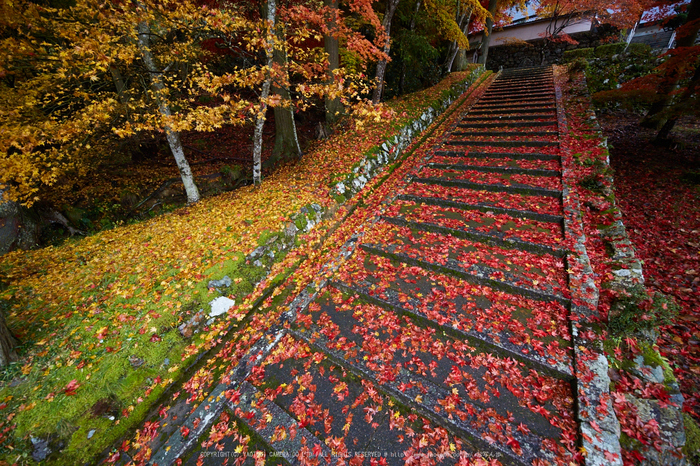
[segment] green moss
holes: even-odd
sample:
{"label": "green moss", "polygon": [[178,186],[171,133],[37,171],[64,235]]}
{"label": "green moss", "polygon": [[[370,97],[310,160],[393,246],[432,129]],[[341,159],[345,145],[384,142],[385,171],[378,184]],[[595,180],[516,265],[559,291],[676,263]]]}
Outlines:
{"label": "green moss", "polygon": [[642,331],[656,329],[661,326],[670,324],[679,311],[678,305],[670,297],[658,292],[650,296],[644,287],[640,285],[622,293],[613,301],[609,315],[608,327],[612,335],[617,337],[634,336]]}
{"label": "green moss", "polygon": [[659,353],[649,344],[645,342],[641,342],[640,345],[641,352],[644,359],[644,364],[650,366],[663,366],[663,361]]}
{"label": "green moss", "polygon": [[630,55],[640,57],[644,57],[648,56],[651,52],[651,48],[648,44],[638,43],[630,43],[628,47],[626,52]]}
{"label": "green moss", "polygon": [[620,436],[620,446],[624,449],[628,451],[640,451],[643,447],[642,443],[637,440],[630,437],[626,434],[623,431]]}
{"label": "green moss", "polygon": [[269,240],[275,236],[279,234],[279,232],[274,230],[266,229],[268,230],[263,230],[257,240],[257,245],[262,246],[266,245]]}
{"label": "green moss", "polygon": [[609,338],[603,341],[603,347],[608,359],[609,363],[612,368],[629,372],[633,370],[635,366],[634,362],[629,359],[617,359],[615,356],[615,350],[622,345],[622,338]]}
{"label": "green moss", "polygon": [[683,449],[683,452],[691,465],[700,466],[700,427],[696,421],[687,413],[683,413],[683,417],[686,436],[686,443]]}
{"label": "green moss", "polygon": [[595,48],[594,56],[600,58],[609,58],[613,55],[622,53],[626,47],[626,43],[613,43],[611,44],[606,44],[599,46]]}
{"label": "green moss", "polygon": [[673,371],[668,362],[658,351],[652,344],[645,342],[640,342],[640,347],[645,365],[654,367],[657,366],[662,366],[664,377],[664,384],[667,385],[677,382]]}
{"label": "green moss", "polygon": [[[232,258],[214,265],[205,271],[206,276],[216,279],[220,279],[227,275],[232,281],[231,286],[218,289],[221,293],[234,299],[242,298],[253,291],[254,285],[262,279],[265,273],[264,268],[256,266],[252,264],[247,264],[244,255],[240,253],[235,253]],[[208,281],[203,281],[194,287],[193,300],[183,307],[183,311],[188,311],[192,314],[196,313],[203,306],[218,296],[218,293],[211,292],[208,288]],[[274,260],[279,260],[286,254],[282,253],[278,253]],[[269,240],[273,235],[268,233],[266,236]]]}
{"label": "green moss", "polygon": [[589,58],[593,56],[595,48],[578,48],[580,49],[568,50],[564,52],[563,57],[564,63],[569,63],[573,61],[578,58]]}

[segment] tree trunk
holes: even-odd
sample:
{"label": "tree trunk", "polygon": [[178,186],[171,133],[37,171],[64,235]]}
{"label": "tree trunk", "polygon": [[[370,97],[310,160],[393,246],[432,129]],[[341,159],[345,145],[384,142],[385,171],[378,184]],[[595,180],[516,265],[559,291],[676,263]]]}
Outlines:
{"label": "tree trunk", "polygon": [[[333,16],[329,25],[331,34],[324,35],[324,51],[328,54],[329,66],[329,82],[334,83],[334,78],[333,71],[340,68],[339,47],[339,42],[336,36],[332,35],[336,31],[337,25],[335,20],[338,8],[338,0],[324,0],[324,4],[331,9]],[[338,117],[343,113],[344,109],[339,97],[332,98],[326,97],[325,102],[326,113],[325,115],[327,124],[331,124],[337,121]]]}
{"label": "tree trunk", "polygon": [[[399,94],[402,95],[405,93],[407,67],[406,66],[406,61],[402,59],[401,66],[401,72],[399,88]],[[413,33],[416,24],[416,20],[423,0],[417,0],[413,15],[411,21],[409,28],[409,32]]]}
{"label": "tree trunk", "polygon": [[[18,237],[18,231],[13,228],[13,223],[16,219],[19,209],[16,203],[11,201],[6,201],[4,197],[4,190],[0,187],[0,255],[9,251],[15,243]],[[0,307],[0,367],[4,367],[18,358],[14,349],[18,343],[17,339],[13,336],[6,325],[4,312],[2,304]],[[5,233],[8,233],[7,238]]]}
{"label": "tree trunk", "polygon": [[[448,61],[446,65],[446,72],[448,73],[452,72],[452,68],[456,57],[460,50],[460,49],[457,45],[457,41],[453,41],[451,48],[451,53],[448,57]],[[458,24],[464,35],[467,35],[468,28],[470,23],[472,9],[468,9],[459,19]]]}
{"label": "tree trunk", "polygon": [[256,118],[253,140],[253,180],[256,185],[261,184],[261,169],[262,137],[267,109],[267,104],[266,102],[270,92],[272,78],[271,73],[273,65],[273,55],[274,45],[273,32],[275,28],[276,14],[276,0],[268,0],[267,5],[268,39],[266,47],[266,64],[268,69],[266,79],[263,84],[261,95],[261,103],[259,112]]}
{"label": "tree trunk", "polygon": [[[383,49],[384,54],[388,57],[390,51],[391,41],[390,32],[392,19],[400,0],[387,0],[387,3],[384,17],[382,23],[386,36],[386,37]],[[384,79],[388,62],[387,58],[380,60],[377,65],[376,75],[375,76],[376,86],[373,92],[372,102],[376,105],[380,102],[383,93],[384,85]]]}
{"label": "tree trunk", "polygon": [[0,256],[17,249],[28,250],[38,246],[38,239],[40,231],[39,220],[36,216],[32,214],[31,210],[14,201],[6,200],[4,194],[4,190],[0,187]]}
{"label": "tree trunk", "polygon": [[[172,115],[171,109],[164,94],[165,88],[162,77],[162,71],[157,68],[153,55],[150,49],[150,26],[145,20],[139,23],[137,28],[139,49],[145,66],[150,75],[152,87],[158,103],[160,113],[166,118]],[[186,159],[180,137],[179,132],[173,130],[170,125],[166,122],[164,126],[167,140],[178,167],[180,174],[186,192],[188,204],[192,204],[200,201],[200,195],[192,174],[189,164]]]}
{"label": "tree trunk", "polygon": [[[683,93],[679,100],[679,105],[687,105],[691,100],[692,96],[700,90],[700,63],[696,68],[693,76],[686,89]],[[671,115],[661,127],[656,137],[656,141],[664,141],[668,138],[678,119],[678,115]]]}
{"label": "tree trunk", "polygon": [[19,342],[12,334],[6,324],[5,317],[3,312],[0,308],[0,367],[5,367],[10,363],[17,360],[18,356],[15,349]]}
{"label": "tree trunk", "polygon": [[4,189],[0,186],[0,255],[4,255],[14,249],[17,243],[21,226],[19,220],[19,209],[17,203],[12,201],[6,201],[4,198]]}
{"label": "tree trunk", "polygon": [[[666,119],[664,112],[671,104],[673,99],[672,92],[676,89],[679,79],[678,72],[674,70],[671,76],[669,76],[658,90],[657,93],[663,97],[660,100],[652,105],[649,111],[639,125],[648,128],[658,129],[664,126]],[[700,0],[692,0],[688,10],[687,24],[694,22],[684,36],[676,40],[676,48],[687,47],[693,46],[698,36],[698,32],[700,28]]]}
{"label": "tree trunk", "polygon": [[121,73],[118,68],[114,66],[110,66],[110,72],[112,76],[114,84],[116,88],[119,100],[123,105],[127,105],[127,101],[125,95],[126,86],[123,79]]}
{"label": "tree trunk", "polygon": [[493,26],[493,18],[495,16],[497,9],[497,0],[489,0],[488,10],[491,15],[486,21],[486,29],[483,34],[484,34],[481,47],[482,51],[477,63],[486,65],[487,60],[488,56],[488,52]]}
{"label": "tree trunk", "polygon": [[[281,48],[275,47],[273,54],[273,61],[280,69],[284,70],[284,74],[283,78],[284,84],[281,86],[276,86],[273,78],[272,93],[280,95],[282,104],[274,107],[275,123],[275,145],[273,151],[273,157],[268,161],[268,165],[271,165],[282,159],[292,158],[301,158],[302,152],[298,140],[294,116],[294,111],[289,90],[285,87],[288,83],[287,66],[287,56],[284,47]],[[284,31],[280,26],[276,28],[277,41],[284,46],[286,39]]]}

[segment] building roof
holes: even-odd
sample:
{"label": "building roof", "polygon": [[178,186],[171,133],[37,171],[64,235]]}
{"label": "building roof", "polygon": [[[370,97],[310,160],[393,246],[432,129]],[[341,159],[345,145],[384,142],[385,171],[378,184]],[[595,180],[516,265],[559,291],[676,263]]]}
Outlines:
{"label": "building roof", "polygon": [[632,43],[648,44],[652,49],[664,49],[669,47],[669,44],[673,35],[673,31],[668,31],[661,29],[659,29],[654,32],[648,33],[640,33],[639,29],[630,42]]}

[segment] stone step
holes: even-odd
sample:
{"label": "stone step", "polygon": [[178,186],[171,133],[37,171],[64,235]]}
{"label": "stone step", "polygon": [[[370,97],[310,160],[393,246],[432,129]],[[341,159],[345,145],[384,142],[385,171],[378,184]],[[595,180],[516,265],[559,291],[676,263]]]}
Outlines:
{"label": "stone step", "polygon": [[[385,215],[380,218],[386,222],[398,226],[426,232],[438,233],[442,235],[451,236],[504,249],[509,249],[528,252],[533,254],[542,255],[547,255],[562,258],[566,255],[563,249],[519,239],[516,237],[506,237],[502,232],[494,233],[483,233],[474,228],[470,228],[466,226],[452,227],[447,227],[434,222],[409,220],[402,217]],[[444,208],[443,206],[435,206],[437,207]]]}
{"label": "stone step", "polygon": [[546,121],[556,117],[555,109],[546,107],[536,108],[520,108],[516,107],[510,108],[505,108],[489,109],[486,107],[483,109],[477,109],[464,116],[460,122],[465,122],[492,123],[501,120],[511,120],[534,121],[532,120]]}
{"label": "stone step", "polygon": [[546,92],[531,92],[533,93],[519,94],[513,94],[493,95],[486,93],[479,100],[479,102],[490,102],[495,101],[499,102],[504,101],[524,101],[522,102],[545,99],[553,101],[555,97],[554,93]]}
{"label": "stone step", "polygon": [[557,176],[544,176],[541,174],[529,172],[521,173],[517,171],[510,171],[506,169],[509,167],[493,167],[478,165],[476,169],[470,168],[465,168],[459,164],[451,164],[439,163],[443,166],[432,166],[428,165],[423,167],[418,171],[416,176],[423,178],[435,178],[457,180],[487,184],[500,184],[510,186],[524,186],[555,190],[562,190],[562,184],[561,178]]}
{"label": "stone step", "polygon": [[543,70],[527,71],[518,71],[516,72],[504,71],[499,75],[498,79],[511,79],[515,78],[520,79],[527,79],[532,77],[549,76],[553,76],[553,73],[551,69],[550,70],[542,69]]}
{"label": "stone step", "polygon": [[556,170],[538,169],[529,169],[513,167],[486,166],[462,164],[429,163],[430,168],[461,170],[470,170],[491,173],[518,174],[534,176],[551,177],[561,177],[561,172]]}
{"label": "stone step", "polygon": [[475,210],[486,213],[490,212],[497,215],[508,215],[514,218],[526,219],[559,224],[563,229],[563,216],[540,213],[532,211],[498,207],[486,204],[474,204],[431,197],[424,197],[406,194],[401,194],[396,199],[410,201],[416,203],[446,207],[451,207],[464,210]]}
{"label": "stone step", "polygon": [[523,87],[529,85],[545,85],[553,83],[553,78],[548,76],[536,76],[531,78],[525,79],[512,78],[502,79],[498,79],[494,81],[491,87]]}
{"label": "stone step", "polygon": [[[483,116],[475,117],[468,113],[461,121],[466,122],[476,122],[499,121],[499,120],[506,121],[518,120],[527,121],[547,120],[552,118],[553,114],[549,113],[545,114],[535,113],[520,115],[516,115],[505,113],[483,112]],[[494,115],[491,117],[488,115]]]}
{"label": "stone step", "polygon": [[561,164],[559,160],[553,159],[546,160],[539,158],[527,158],[508,157],[508,152],[501,152],[496,154],[506,154],[502,157],[492,157],[470,156],[468,151],[436,151],[430,162],[434,164],[452,165],[459,166],[466,165],[478,167],[507,169],[542,170],[546,170],[552,172],[561,172]]}
{"label": "stone step", "polygon": [[515,87],[493,88],[489,88],[484,95],[502,95],[506,96],[515,94],[516,95],[527,95],[537,93],[550,94],[554,95],[555,94],[553,86],[529,86],[527,87]]}
{"label": "stone step", "polygon": [[448,145],[473,146],[500,147],[559,147],[559,141],[539,141],[535,140],[521,141],[485,141],[463,140],[449,140],[444,143]]}
{"label": "stone step", "polygon": [[427,178],[415,177],[411,180],[416,183],[431,184],[453,187],[459,187],[494,192],[500,192],[532,196],[543,196],[561,199],[562,193],[561,191],[542,188],[531,186],[510,186],[499,184],[487,184],[477,183],[461,180],[457,180],[441,178]]}
{"label": "stone step", "polygon": [[502,104],[505,105],[512,105],[516,104],[525,105],[533,103],[538,103],[549,102],[554,103],[554,97],[546,95],[537,95],[519,96],[503,96],[483,97],[478,101],[476,105],[481,106]]}
{"label": "stone step", "polygon": [[498,159],[503,158],[529,160],[560,160],[560,156],[552,154],[532,153],[502,152],[475,152],[471,151],[467,153],[454,151],[439,151],[441,150],[435,152],[436,155],[455,157],[464,156],[476,158],[494,158]]}
{"label": "stone step", "polygon": [[544,81],[541,81],[525,83],[516,83],[502,84],[494,83],[488,88],[487,92],[517,92],[521,91],[528,92],[537,89],[541,89],[549,91],[553,91],[554,87],[552,82],[548,80]]}
{"label": "stone step", "polygon": [[[518,312],[519,316],[498,316],[497,325],[486,327],[495,320],[489,308],[481,310],[479,305],[505,307],[511,309],[520,307],[514,304],[519,300],[507,301],[507,294],[478,287],[475,294],[473,285],[447,276],[424,273],[426,275],[410,279],[424,285],[417,287],[422,290],[427,288],[421,281],[435,280],[428,295],[415,296],[415,286],[410,288],[411,283],[399,279],[397,289],[389,288],[375,289],[381,280],[361,280],[348,284],[334,281],[330,285],[347,293],[357,295],[366,301],[390,310],[400,315],[407,315],[453,337],[466,340],[473,346],[486,352],[496,352],[500,357],[512,358],[549,376],[566,381],[573,381],[570,353],[570,343],[565,342],[565,355],[559,355],[560,362],[543,354],[523,339],[521,335],[531,333],[522,323],[533,313],[525,311]],[[460,290],[459,295],[449,300],[445,285]],[[549,303],[550,307],[561,310],[559,314],[568,315],[567,310],[556,303]],[[510,324],[510,328],[501,329],[501,323]],[[556,315],[555,319],[562,321],[562,315]],[[474,331],[475,327],[480,327],[481,331]],[[536,302],[533,307],[541,309]],[[464,312],[467,305],[470,312]],[[486,296],[490,296],[494,301],[490,301]]]}
{"label": "stone step", "polygon": [[[402,368],[391,374],[391,379],[386,381],[387,375],[377,372],[375,363],[348,357],[344,351],[333,348],[335,342],[320,332],[319,327],[313,326],[308,331],[294,330],[292,334],[311,348],[314,354],[322,354],[321,360],[334,369],[341,369],[347,386],[359,379],[367,381],[373,388],[374,399],[382,399],[381,408],[389,412],[388,416],[377,416],[377,405],[366,403],[366,413],[376,413],[369,419],[373,422],[364,422],[367,418],[358,413],[355,423],[363,425],[365,430],[370,436],[369,444],[357,450],[348,448],[350,460],[359,452],[367,452],[371,455],[387,453],[387,457],[373,460],[385,460],[387,465],[406,465],[403,449],[402,443],[407,436],[393,429],[375,434],[376,429],[393,423],[389,416],[399,420],[403,426],[408,413],[413,413],[412,419],[430,421],[428,425],[434,424],[461,438],[460,449],[465,451],[469,457],[498,457],[501,464],[511,466],[527,466],[536,458],[543,455],[536,447],[546,439],[528,429],[528,437],[516,432],[513,436],[522,452],[522,457],[509,449],[505,442],[490,442],[483,438],[488,432],[480,425],[478,416],[486,410],[475,403],[466,402],[465,410],[457,409],[462,416],[443,416],[434,411],[455,398],[461,402],[456,406],[462,407],[461,397],[448,390],[430,382],[420,375]],[[484,417],[501,426],[508,417],[492,409]],[[338,396],[333,390],[331,382],[325,390],[331,396]],[[330,403],[326,400],[315,400],[323,407]],[[311,377],[315,385],[320,386],[319,377]],[[304,374],[317,371],[313,364]],[[419,450],[423,453],[431,447],[429,443]],[[410,424],[414,429],[420,429],[415,421]],[[377,417],[376,428],[371,427]],[[293,384],[298,379],[289,377]],[[447,440],[448,443],[455,444],[454,440]],[[369,360],[371,354],[364,353]],[[339,419],[349,419],[344,415]],[[437,457],[437,451],[431,455]],[[365,460],[361,464],[370,464]],[[450,412],[456,409],[449,407]]]}
{"label": "stone step", "polygon": [[545,78],[540,79],[514,82],[504,82],[494,81],[486,91],[501,90],[527,90],[535,88],[542,88],[551,91],[555,90],[553,80]]}
{"label": "stone step", "polygon": [[546,82],[553,83],[553,75],[549,74],[539,74],[535,75],[521,77],[509,76],[505,77],[501,76],[493,83],[498,84],[513,84],[518,85],[523,83],[534,82]]}
{"label": "stone step", "polygon": [[556,102],[552,99],[541,99],[531,100],[514,99],[510,100],[480,101],[472,107],[471,111],[478,110],[496,110],[516,108],[523,109],[545,107],[556,108]]}
{"label": "stone step", "polygon": [[543,121],[521,122],[497,123],[475,123],[467,124],[461,123],[457,124],[457,127],[466,129],[473,128],[488,128],[511,127],[557,127],[559,123],[555,120],[548,121]]}
{"label": "stone step", "polygon": [[[440,264],[450,261],[456,266],[463,270],[523,288],[551,295],[562,296],[569,283],[562,249],[563,235],[558,225],[538,223],[548,227],[529,238],[512,234],[515,229],[509,229],[511,225],[529,227],[529,233],[537,222],[519,220],[515,221],[507,216],[496,217],[497,224],[488,224],[489,217],[479,212],[452,209],[452,213],[470,214],[473,219],[475,214],[483,215],[481,223],[475,220],[463,226],[453,219],[442,217],[439,213],[449,214],[448,210],[430,205],[425,207],[432,207],[435,211],[414,219],[392,217],[392,221],[384,221],[378,224],[371,234],[365,237],[365,244],[380,245],[393,253],[399,253]],[[535,244],[550,231],[551,237],[548,244]]]}
{"label": "stone step", "polygon": [[[575,424],[568,414],[569,405],[555,406],[549,400],[555,396],[571,400],[571,384],[534,371],[530,367],[511,358],[503,358],[465,344],[462,338],[455,338],[421,327],[408,316],[399,316],[394,310],[363,300],[361,295],[340,292],[332,287],[325,299],[319,300],[320,307],[311,314],[311,324],[302,323],[292,330],[292,335],[308,344],[312,351],[304,359],[321,363],[302,364],[293,353],[277,364],[268,366],[271,376],[290,387],[292,392],[282,404],[298,411],[320,413],[310,418],[322,418],[321,412],[345,420],[350,416],[336,416],[332,404],[356,407],[363,399],[366,406],[360,406],[368,415],[354,421],[365,426],[371,438],[366,449],[382,439],[382,419],[384,413],[398,420],[397,411],[428,419],[462,438],[475,449],[482,449],[485,455],[497,456],[502,464],[530,464],[537,458],[553,461],[565,459],[553,457],[560,448],[543,448],[546,439],[551,439],[556,444],[575,434]],[[505,437],[493,432],[507,431],[520,445],[509,452]],[[323,435],[324,426],[320,419],[311,428]],[[341,376],[348,373],[370,383],[359,384],[354,377]],[[374,416],[380,419],[376,426],[369,428]],[[535,383],[534,392],[524,384]],[[412,426],[420,434],[420,422]],[[365,396],[355,396],[364,387]],[[394,398],[394,406],[388,403],[388,397]],[[345,383],[339,390],[337,379]],[[329,438],[335,436],[331,424]],[[369,411],[368,406],[379,408]]]}
{"label": "stone step", "polygon": [[551,112],[551,113],[543,115],[543,118],[551,118],[556,110],[556,108],[548,104],[524,106],[516,106],[475,107],[466,115],[473,116],[477,115],[482,116],[490,116],[521,114],[541,114],[541,112]]}
{"label": "stone step", "polygon": [[[406,185],[400,195],[413,196],[420,198],[428,198],[446,202],[448,206],[460,208],[459,204],[464,204],[528,212],[559,218],[563,216],[563,209],[561,198],[547,196],[527,195],[520,193],[514,193],[501,190],[499,191],[483,189],[475,183],[469,186],[444,186],[437,183],[420,183],[414,182]],[[534,219],[541,221],[548,221],[540,218]]]}
{"label": "stone step", "polygon": [[551,71],[535,72],[531,72],[526,71],[522,72],[515,72],[511,73],[507,72],[503,72],[498,78],[498,80],[523,80],[537,78],[553,78],[553,74]]}
{"label": "stone step", "polygon": [[513,101],[513,103],[504,102],[500,104],[486,105],[479,103],[472,108],[469,113],[482,113],[485,111],[495,112],[513,109],[520,110],[538,110],[541,108],[545,108],[548,110],[555,110],[554,102],[546,102],[548,101],[526,103],[518,101]]}
{"label": "stone step", "polygon": [[502,73],[498,78],[498,80],[523,80],[539,78],[553,78],[553,73],[548,71],[546,72],[535,72],[531,73],[527,72],[517,73]]}
{"label": "stone step", "polygon": [[[350,326],[358,321],[335,309],[332,302],[320,301],[326,317],[320,323],[300,325],[290,331],[274,357],[267,358],[260,367],[264,368],[265,380],[252,380],[261,396],[262,409],[254,411],[241,411],[241,416],[251,417],[250,422],[253,432],[267,438],[273,446],[301,437],[300,432],[312,432],[316,440],[323,444],[320,448],[316,443],[302,444],[295,449],[288,447],[282,464],[334,464],[361,459],[381,460],[391,465],[405,464],[404,451],[410,448],[402,442],[404,438],[431,432],[437,427],[441,427],[440,416],[425,416],[425,409],[412,409],[417,402],[403,396],[398,383],[382,378],[389,372],[377,373],[369,370],[377,364],[368,357],[360,361],[339,349],[339,341],[329,330],[334,318],[353,341],[347,344],[353,353],[364,355],[362,336],[352,333]],[[285,429],[271,428],[276,420],[268,418],[275,406],[295,422]],[[434,385],[411,370],[394,368],[396,373],[426,384]],[[424,445],[420,452],[430,456],[437,456],[436,445]],[[451,444],[462,443],[456,435],[445,433],[444,440]],[[478,447],[502,456],[501,450],[478,443]],[[460,445],[468,452],[475,453],[478,449],[469,443]],[[421,353],[418,357],[433,360],[433,355]],[[311,318],[320,317],[318,312],[311,312]],[[269,412],[258,412],[270,406]],[[464,437],[470,443],[472,438]]]}
{"label": "stone step", "polygon": [[532,94],[542,94],[555,95],[553,87],[541,85],[535,85],[537,86],[517,87],[511,87],[513,86],[494,88],[490,88],[483,96],[498,97],[506,97],[513,96],[526,97]]}
{"label": "stone step", "polygon": [[509,75],[515,73],[551,73],[552,69],[550,65],[534,65],[532,66],[524,66],[518,67],[506,68],[502,70],[502,75]]}
{"label": "stone step", "polygon": [[[236,391],[235,402],[227,402],[231,409],[237,413],[236,417],[265,442],[268,450],[273,452],[268,460],[276,458],[281,459],[295,460],[298,452],[306,451],[320,458],[327,459],[320,464],[331,464],[332,451],[325,443],[306,428],[300,426],[299,420],[291,416],[288,411],[269,399],[260,391],[248,381],[244,381]],[[282,431],[287,432],[294,430],[295,436],[287,435],[283,438],[275,434]]]}
{"label": "stone step", "polygon": [[416,175],[421,178],[433,178],[464,181],[481,184],[493,184],[511,186],[532,187],[557,191],[562,189],[562,183],[560,178],[555,176],[547,176],[523,174],[501,170],[488,170],[488,168],[504,168],[502,167],[483,167],[487,170],[463,168],[457,166],[439,167],[425,166]]}
{"label": "stone step", "polygon": [[458,131],[454,131],[450,134],[453,136],[480,137],[510,137],[533,136],[548,136],[557,137],[559,133],[555,131],[488,131],[476,132]]}
{"label": "stone step", "polygon": [[[487,266],[473,266],[465,268],[456,260],[449,258],[439,262],[431,261],[429,257],[417,255],[412,256],[402,252],[395,252],[396,247],[377,244],[365,243],[359,246],[366,252],[375,255],[384,257],[435,272],[441,273],[456,277],[475,285],[485,286],[493,289],[539,301],[554,301],[566,306],[570,305],[570,300],[561,294],[556,294],[546,290],[520,285],[513,282],[519,278]],[[491,278],[494,274],[502,276],[500,278]]]}
{"label": "stone step", "polygon": [[459,123],[499,123],[517,121],[527,122],[532,121],[547,121],[556,118],[555,109],[541,108],[530,109],[505,109],[497,111],[489,110],[475,111],[464,116]]}
{"label": "stone step", "polygon": [[531,87],[527,89],[520,89],[516,90],[511,88],[502,90],[498,89],[488,89],[482,97],[483,98],[495,97],[499,98],[515,96],[516,97],[541,96],[555,96],[554,89],[541,87]]}
{"label": "stone step", "polygon": [[502,98],[492,98],[488,99],[484,98],[480,99],[477,106],[481,107],[488,106],[496,106],[500,104],[504,106],[512,106],[517,104],[519,106],[525,106],[533,104],[538,104],[549,103],[550,105],[554,103],[554,98],[550,97],[533,97],[523,98],[515,96],[516,97]]}
{"label": "stone step", "polygon": [[[255,462],[254,455],[261,454],[270,461],[279,454],[262,439],[242,436],[237,434],[251,430],[250,425],[236,417],[231,410],[225,409],[218,417],[212,421],[210,428],[205,431],[199,444],[195,446],[190,456],[182,464],[186,466],[219,466],[228,458],[229,463],[234,459],[243,460],[242,466],[254,466]],[[250,452],[250,456],[243,454],[244,451]],[[240,456],[235,452],[241,452]]]}

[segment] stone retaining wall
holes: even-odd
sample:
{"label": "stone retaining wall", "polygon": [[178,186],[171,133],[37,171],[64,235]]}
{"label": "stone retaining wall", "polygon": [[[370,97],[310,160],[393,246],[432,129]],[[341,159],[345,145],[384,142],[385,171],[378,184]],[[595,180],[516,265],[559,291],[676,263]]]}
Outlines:
{"label": "stone retaining wall", "polygon": [[595,33],[586,32],[571,35],[579,44],[559,43],[549,43],[545,45],[545,39],[530,41],[525,44],[502,45],[489,48],[486,69],[493,70],[523,67],[558,64],[563,62],[563,55],[565,51],[582,48],[596,47],[602,44],[601,36]]}
{"label": "stone retaining wall", "polygon": [[431,106],[424,110],[422,114],[404,126],[393,136],[380,145],[374,147],[366,155],[343,179],[332,187],[331,194],[337,202],[328,209],[316,203],[307,205],[291,217],[292,222],[282,226],[278,234],[270,238],[265,245],[259,247],[246,257],[247,262],[269,270],[277,254],[294,246],[297,236],[310,230],[321,221],[334,215],[339,205],[350,199],[387,166],[398,158],[403,151],[465,92],[481,79],[486,70],[482,65],[473,70],[466,79],[453,85],[449,90],[444,92],[440,99]]}
{"label": "stone retaining wall", "polygon": [[[641,448],[645,459],[638,464],[645,466],[685,466],[687,460],[678,454],[686,442],[682,413],[683,398],[676,380],[668,367],[646,365],[644,356],[639,355],[632,362],[631,372],[647,383],[664,384],[672,404],[661,403],[655,399],[645,399],[625,392],[626,400],[636,407],[640,420],[645,423],[656,421],[663,444],[657,449],[651,445]],[[612,279],[602,284],[615,290],[631,290],[644,284],[642,262],[636,257],[634,247],[629,238],[622,220],[622,214],[615,202],[611,191],[603,194],[611,202],[607,209],[612,213],[613,220],[607,225],[599,225],[592,235],[597,237],[605,246],[607,257],[603,260],[611,267]],[[586,464],[595,465],[617,464],[604,455],[604,451],[619,452],[620,427],[607,422],[605,426],[599,422],[598,436],[590,428],[590,421],[595,415],[591,409],[587,409],[590,413],[580,419],[583,433],[598,441],[583,443],[588,452]],[[599,354],[594,362],[589,358],[586,364],[600,368],[600,380],[607,382],[594,389],[611,415],[606,421],[616,420],[609,401],[610,395],[605,385],[610,383],[607,372],[608,364],[598,340],[582,341],[580,347],[576,343],[575,348],[585,347],[587,352]],[[587,139],[593,138],[607,154],[608,146],[595,115],[585,81],[569,92],[587,104],[585,120],[589,122],[589,128],[586,132]],[[608,154],[599,173],[605,178],[604,186],[613,186]],[[597,291],[593,300],[584,300],[596,315]],[[654,360],[662,360],[661,356],[652,348],[655,353]],[[650,335],[649,340],[656,341],[656,335]],[[576,170],[572,164],[567,170]],[[588,274],[592,274],[593,270],[587,270]],[[564,68],[560,73],[566,73]]]}
{"label": "stone retaining wall", "polygon": [[333,189],[337,201],[344,202],[344,199],[349,199],[358,192],[386,165],[394,161],[405,148],[409,146],[416,136],[421,134],[425,129],[469,88],[479,79],[486,69],[479,67],[471,73],[466,80],[454,86],[447,92],[442,101],[428,108],[417,118],[400,129],[397,134],[372,150],[344,179],[336,184]]}

